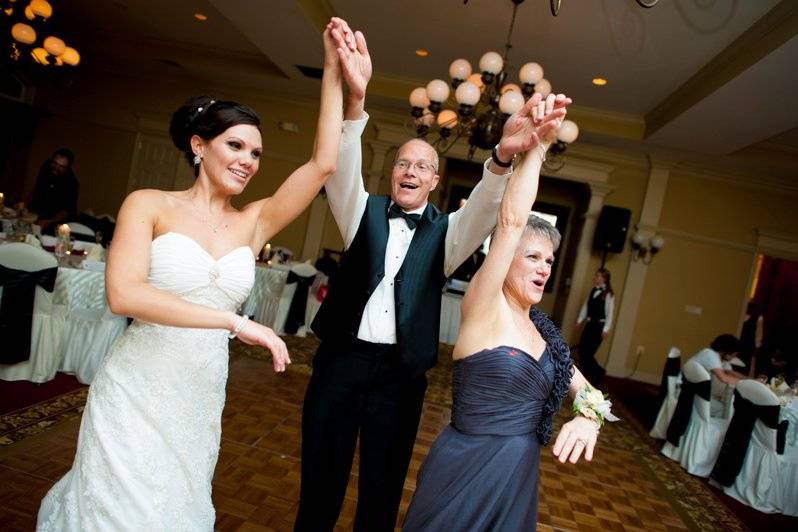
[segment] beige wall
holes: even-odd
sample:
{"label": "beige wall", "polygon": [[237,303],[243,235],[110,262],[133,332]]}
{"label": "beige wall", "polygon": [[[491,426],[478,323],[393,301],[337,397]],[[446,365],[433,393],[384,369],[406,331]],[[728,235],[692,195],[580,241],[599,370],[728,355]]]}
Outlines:
{"label": "beige wall", "polygon": [[[626,162],[619,162],[615,170],[611,173],[608,183],[614,190],[606,197],[605,205],[630,209],[632,226],[639,219],[648,177],[648,170],[637,164]],[[624,291],[624,283],[631,258],[631,247],[627,241],[622,254],[608,254],[605,266],[611,273],[611,281],[615,295],[615,315],[616,319]],[[592,251],[586,278],[583,284],[583,293],[579,296],[581,302],[587,298],[592,287],[592,279],[595,272],[601,265],[602,252]],[[615,326],[611,329],[609,338],[603,341],[596,355],[597,360],[603,365],[607,359],[612,340],[618,325],[617,320]],[[578,331],[574,331],[569,341],[571,345],[577,344],[579,339]]]}
{"label": "beige wall", "polygon": [[[793,192],[769,190],[721,179],[709,179],[678,170],[671,172],[658,230],[666,237],[666,246],[649,267],[633,333],[632,347],[626,361],[627,368],[634,368],[638,345],[644,350],[638,365],[638,372],[651,380],[662,371],[666,352],[670,346],[680,347],[684,360],[709,343],[720,333],[736,333],[745,304],[756,253],[756,230],[764,230],[785,235],[788,240],[798,241],[798,196]],[[700,309],[700,314],[689,312],[687,308]]]}
{"label": "beige wall", "polygon": [[[31,147],[24,187],[26,193],[32,190],[36,173],[42,161],[60,146],[70,147],[76,153],[75,172],[81,184],[79,203],[80,210],[92,209],[95,213],[116,213],[126,193],[133,157],[136,134],[140,129],[140,117],[162,124],[161,132],[166,138],[170,114],[190,96],[209,91],[186,80],[163,81],[158,83],[109,74],[105,75],[87,73],[74,86],[58,91],[41,91],[37,96],[36,104],[53,111],[53,116],[42,118]],[[317,106],[315,102],[289,102],[222,91],[211,91],[216,97],[236,99],[253,107],[262,119],[264,154],[259,172],[235,203],[239,205],[272,194],[286,177],[310,156],[316,124]],[[272,244],[287,246],[299,253],[302,249],[308,213],[306,212],[274,238]],[[277,128],[280,121],[295,122],[299,127],[299,133],[287,133]],[[191,168],[186,164],[185,173],[190,176]]]}

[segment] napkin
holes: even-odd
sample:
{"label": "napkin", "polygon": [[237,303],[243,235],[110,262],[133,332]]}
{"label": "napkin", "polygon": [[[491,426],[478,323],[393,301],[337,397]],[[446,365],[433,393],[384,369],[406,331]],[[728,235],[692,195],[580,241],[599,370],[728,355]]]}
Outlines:
{"label": "napkin", "polygon": [[86,270],[95,271],[105,271],[106,266],[105,262],[86,259],[82,261],[82,268]]}
{"label": "napkin", "polygon": [[31,234],[27,234],[25,238],[25,243],[29,244],[33,246],[41,249],[42,245],[38,238]]}
{"label": "napkin", "polygon": [[94,244],[88,252],[86,256],[85,261],[103,262],[105,258],[105,253],[102,245],[98,244]]}

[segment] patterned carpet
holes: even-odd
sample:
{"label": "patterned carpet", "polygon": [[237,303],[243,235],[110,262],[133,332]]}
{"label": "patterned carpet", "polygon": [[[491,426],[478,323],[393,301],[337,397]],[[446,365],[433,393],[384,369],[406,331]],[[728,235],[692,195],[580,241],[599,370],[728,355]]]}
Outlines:
{"label": "patterned carpet", "polygon": [[[623,421],[619,423],[609,424],[602,430],[600,446],[617,450],[619,455],[634,457],[635,466],[648,473],[645,479],[662,497],[661,503],[675,509],[690,530],[723,530],[728,531],[747,530],[744,526],[712,492],[702,480],[688,475],[677,464],[659,454],[660,443],[648,438],[647,431],[623,405],[616,404],[616,409]],[[9,445],[63,422],[80,417],[85,403],[89,388],[83,388],[0,417],[0,445]],[[428,373],[429,385],[426,401],[448,409],[451,404],[451,346],[441,345],[440,364]],[[289,368],[290,372],[310,373],[310,363],[318,343],[315,337],[301,338],[285,337],[293,363]],[[559,471],[549,471],[542,465],[541,490],[542,498],[540,522],[546,523],[546,511],[557,512],[554,501],[545,501],[557,488],[547,489],[547,478],[561,477]],[[265,350],[235,342],[231,346],[231,358],[242,357],[266,361],[271,359]],[[617,463],[612,462],[604,473],[608,477],[620,475],[626,466],[622,460]],[[626,492],[630,505],[634,505],[633,485]],[[561,414],[556,421],[556,428],[568,419]],[[601,498],[601,482],[596,491]],[[563,498],[568,500],[569,494],[564,493]],[[579,483],[578,476],[572,482]],[[572,501],[571,506],[579,506]]]}
{"label": "patterned carpet", "polygon": [[57,424],[79,417],[82,413],[88,393],[88,387],[84,387],[28,407],[14,411],[0,416],[0,445],[10,445],[27,437],[41,432]]}

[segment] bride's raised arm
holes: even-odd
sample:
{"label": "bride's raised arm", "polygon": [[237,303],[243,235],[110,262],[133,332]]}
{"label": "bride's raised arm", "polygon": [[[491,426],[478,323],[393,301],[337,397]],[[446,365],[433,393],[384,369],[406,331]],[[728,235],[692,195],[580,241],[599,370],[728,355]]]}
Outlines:
{"label": "bride's raised arm", "polygon": [[461,309],[464,321],[471,315],[479,316],[486,312],[496,311],[505,278],[520,240],[537,193],[540,169],[546,149],[566,113],[565,107],[571,101],[563,95],[550,94],[545,100],[536,92],[517,113],[508,119],[508,126],[518,128],[520,133],[527,138],[526,149],[521,164],[513,171],[506,188],[498,211],[496,228],[492,237],[489,252],[482,266],[473,278],[464,297]]}
{"label": "bride's raised arm", "polygon": [[337,41],[346,39],[333,34],[342,30],[330,21],[323,34],[324,50],[324,67],[321,86],[320,106],[316,133],[312,155],[308,161],[296,170],[285,180],[272,197],[261,200],[259,221],[256,236],[255,249],[259,249],[263,244],[297,217],[313,200],[335,170],[342,129],[343,111],[342,81],[340,62],[351,50],[337,45]]}

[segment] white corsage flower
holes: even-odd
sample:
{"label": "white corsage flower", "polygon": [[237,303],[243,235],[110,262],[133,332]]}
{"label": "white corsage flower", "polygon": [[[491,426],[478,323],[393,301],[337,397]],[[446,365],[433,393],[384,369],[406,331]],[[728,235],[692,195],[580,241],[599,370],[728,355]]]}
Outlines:
{"label": "white corsage flower", "polygon": [[585,384],[577,393],[573,403],[572,409],[574,414],[583,416],[597,422],[599,426],[603,425],[604,421],[614,422],[620,420],[611,411],[612,404],[601,391],[594,388],[589,384]]}

